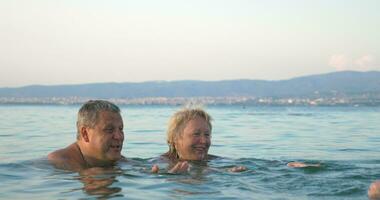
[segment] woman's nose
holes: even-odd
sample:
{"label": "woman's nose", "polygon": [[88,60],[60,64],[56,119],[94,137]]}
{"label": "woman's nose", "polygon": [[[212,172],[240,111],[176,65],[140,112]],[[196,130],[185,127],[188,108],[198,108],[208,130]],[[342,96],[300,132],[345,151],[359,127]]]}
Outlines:
{"label": "woman's nose", "polygon": [[202,144],[208,143],[209,139],[206,135],[203,134],[202,136],[201,134],[200,141]]}

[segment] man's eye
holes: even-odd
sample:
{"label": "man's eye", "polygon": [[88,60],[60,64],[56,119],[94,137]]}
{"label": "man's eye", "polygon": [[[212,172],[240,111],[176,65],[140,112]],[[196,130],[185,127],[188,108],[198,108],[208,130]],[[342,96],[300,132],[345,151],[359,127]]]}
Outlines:
{"label": "man's eye", "polygon": [[106,129],[104,130],[108,133],[112,133],[113,132],[113,128],[108,128],[110,129]]}
{"label": "man's eye", "polygon": [[195,136],[200,136],[201,133],[200,132],[196,132],[192,134]]}

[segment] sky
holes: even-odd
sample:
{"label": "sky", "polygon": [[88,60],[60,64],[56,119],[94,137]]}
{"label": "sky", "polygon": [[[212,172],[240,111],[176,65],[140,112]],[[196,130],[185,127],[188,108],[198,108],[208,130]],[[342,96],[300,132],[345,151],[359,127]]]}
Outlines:
{"label": "sky", "polygon": [[326,73],[345,70],[365,71],[380,70],[380,1],[376,0],[133,0],[0,0],[0,87],[19,87],[29,85],[53,85],[110,82],[138,82],[164,80],[220,80],[243,79],[282,80],[306,75]]}

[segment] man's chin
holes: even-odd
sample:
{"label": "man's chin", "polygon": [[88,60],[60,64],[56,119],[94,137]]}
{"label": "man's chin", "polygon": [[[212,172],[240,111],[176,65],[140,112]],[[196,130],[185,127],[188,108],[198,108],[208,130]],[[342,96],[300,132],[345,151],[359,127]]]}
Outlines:
{"label": "man's chin", "polygon": [[113,154],[108,156],[108,158],[109,160],[114,162],[120,160],[122,158],[121,154],[117,154],[113,153]]}

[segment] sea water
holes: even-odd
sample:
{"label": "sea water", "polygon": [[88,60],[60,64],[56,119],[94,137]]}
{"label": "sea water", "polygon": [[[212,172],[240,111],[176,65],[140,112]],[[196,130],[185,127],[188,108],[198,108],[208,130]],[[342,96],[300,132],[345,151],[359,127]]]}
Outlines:
{"label": "sea water", "polygon": [[[0,199],[148,199],[367,199],[367,190],[370,183],[380,177],[380,107],[286,107],[214,106],[204,107],[213,118],[212,143],[209,153],[221,157],[208,162],[207,166],[191,163],[190,172],[183,174],[167,174],[164,169],[158,174],[150,174],[149,169],[159,155],[167,151],[166,136],[165,132],[169,117],[181,107],[174,106],[121,106],[125,129],[125,139],[122,154],[128,158],[128,162],[120,163],[112,169],[96,170],[92,173],[79,173],[56,169],[47,162],[46,155],[54,150],[65,147],[75,141],[76,131],[76,115],[80,105],[0,105]],[[290,168],[285,165],[291,161],[300,161],[322,165],[318,168]],[[232,173],[227,170],[232,166],[247,166],[247,171],[239,173]]]}

